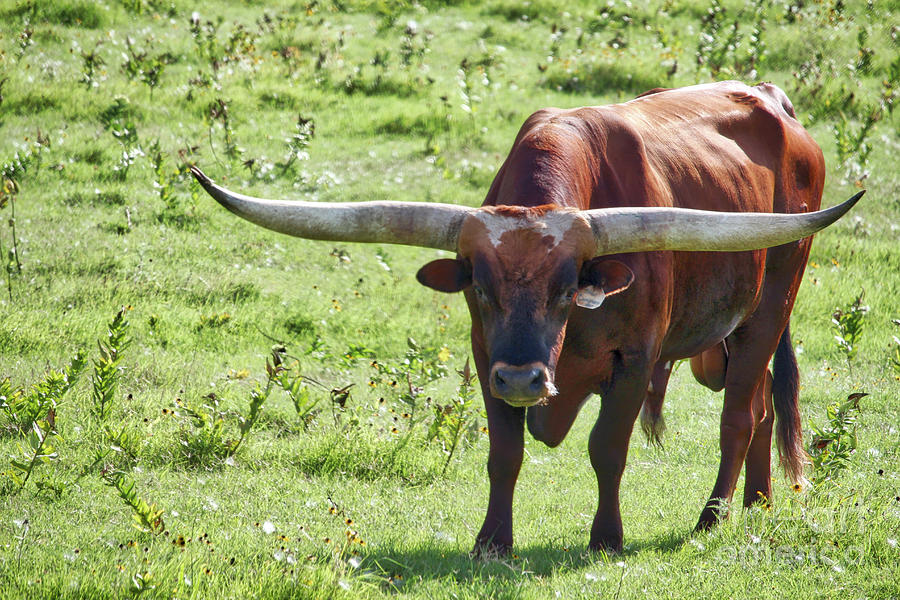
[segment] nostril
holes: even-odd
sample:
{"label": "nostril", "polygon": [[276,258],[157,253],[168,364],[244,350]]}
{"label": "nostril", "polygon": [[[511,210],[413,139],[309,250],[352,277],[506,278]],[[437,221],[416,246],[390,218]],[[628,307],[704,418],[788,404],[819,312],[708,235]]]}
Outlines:
{"label": "nostril", "polygon": [[547,394],[547,387],[548,373],[544,367],[528,364],[530,365],[514,366],[506,365],[493,367],[490,377],[490,386],[493,394],[504,399],[530,400],[542,397]]}

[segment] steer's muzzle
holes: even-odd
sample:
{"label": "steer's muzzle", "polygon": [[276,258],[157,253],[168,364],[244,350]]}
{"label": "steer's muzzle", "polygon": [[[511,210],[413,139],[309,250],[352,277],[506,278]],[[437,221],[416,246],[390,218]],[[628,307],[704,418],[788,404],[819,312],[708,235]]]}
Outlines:
{"label": "steer's muzzle", "polygon": [[493,396],[505,401],[510,405],[519,407],[535,405],[543,399],[556,394],[556,389],[546,365],[539,362],[534,362],[519,366],[510,365],[503,362],[495,362],[491,370],[490,379],[490,389]]}

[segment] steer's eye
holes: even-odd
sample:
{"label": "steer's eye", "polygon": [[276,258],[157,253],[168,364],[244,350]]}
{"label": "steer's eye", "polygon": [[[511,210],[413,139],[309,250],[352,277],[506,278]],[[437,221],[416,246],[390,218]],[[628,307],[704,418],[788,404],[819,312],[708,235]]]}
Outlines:
{"label": "steer's eye", "polygon": [[481,286],[475,285],[473,285],[473,290],[476,296],[479,300],[484,300],[486,299],[486,295],[484,290]]}

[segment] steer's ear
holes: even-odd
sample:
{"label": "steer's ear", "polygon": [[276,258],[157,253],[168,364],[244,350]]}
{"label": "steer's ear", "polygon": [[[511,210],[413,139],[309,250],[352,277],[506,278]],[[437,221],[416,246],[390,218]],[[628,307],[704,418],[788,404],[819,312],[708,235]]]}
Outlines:
{"label": "steer's ear", "polygon": [[623,291],[629,287],[634,279],[634,275],[630,268],[620,261],[598,257],[586,262],[582,267],[579,279],[579,288],[575,300],[576,305],[585,308],[593,309],[599,307],[606,297]]}
{"label": "steer's ear", "polygon": [[468,261],[460,259],[438,259],[423,266],[417,273],[416,278],[422,284],[436,290],[449,293],[458,292],[471,285],[472,281],[471,268]]}

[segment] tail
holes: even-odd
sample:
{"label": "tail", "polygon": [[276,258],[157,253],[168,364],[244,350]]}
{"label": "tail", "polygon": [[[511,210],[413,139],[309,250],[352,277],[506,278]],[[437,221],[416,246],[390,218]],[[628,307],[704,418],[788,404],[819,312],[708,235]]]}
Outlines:
{"label": "tail", "polygon": [[665,421],[662,412],[662,408],[664,396],[648,395],[643,404],[640,415],[641,428],[646,436],[649,443],[660,448],[663,447],[662,437],[666,429]]}
{"label": "tail", "polygon": [[671,372],[672,362],[656,364],[651,375],[647,394],[644,401],[640,415],[641,427],[647,438],[649,443],[662,448],[662,438],[666,428],[662,412],[666,389]]}
{"label": "tail", "polygon": [[782,466],[788,479],[795,485],[804,481],[803,470],[808,458],[803,446],[801,418],[799,410],[799,371],[790,335],[789,323],[781,335],[773,360],[773,400],[774,410],[777,417],[776,433],[777,445]]}

